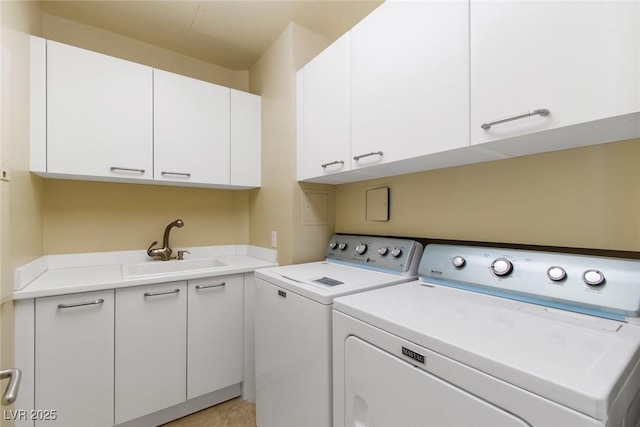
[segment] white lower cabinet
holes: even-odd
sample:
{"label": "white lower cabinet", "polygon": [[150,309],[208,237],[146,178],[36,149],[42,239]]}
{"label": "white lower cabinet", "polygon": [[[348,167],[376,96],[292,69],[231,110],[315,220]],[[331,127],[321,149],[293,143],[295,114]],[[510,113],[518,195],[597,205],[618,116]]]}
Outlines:
{"label": "white lower cabinet", "polygon": [[37,426],[87,427],[109,427],[113,425],[114,387],[114,290],[100,291],[41,298],[35,299],[35,397],[33,418]]}
{"label": "white lower cabinet", "polygon": [[243,381],[243,342],[244,312],[243,308],[244,290],[242,275],[234,275],[191,280],[188,283],[188,305],[187,384],[187,399],[192,399],[205,394]]}
{"label": "white lower cabinet", "polygon": [[116,424],[137,418],[186,401],[186,336],[187,281],[175,282],[119,289],[115,291],[116,302],[115,319],[115,420]]}
{"label": "white lower cabinet", "polygon": [[22,408],[29,408],[30,418],[18,420],[18,426],[109,427],[116,425],[154,425],[172,420],[239,395],[244,378],[245,362],[244,348],[245,342],[245,274],[229,275],[40,298],[19,305],[17,332],[28,337],[29,346],[20,345],[16,356],[27,377],[35,378],[31,385],[23,385]]}

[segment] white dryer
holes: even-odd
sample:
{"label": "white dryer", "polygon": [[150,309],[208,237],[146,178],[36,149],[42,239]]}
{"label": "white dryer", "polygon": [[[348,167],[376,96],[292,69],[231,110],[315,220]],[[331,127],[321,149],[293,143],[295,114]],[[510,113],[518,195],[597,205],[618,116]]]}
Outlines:
{"label": "white dryer", "polygon": [[565,427],[597,426],[636,427],[640,424],[640,261],[510,249],[439,245],[427,245],[419,268],[420,280],[361,294],[342,297],[334,301],[333,359],[334,427],[447,427],[500,427],[504,426]]}
{"label": "white dryer", "polygon": [[332,303],[336,297],[407,282],[417,278],[417,269],[423,249],[421,244],[413,240],[370,236],[334,235],[327,246],[325,261],[257,270],[255,310],[256,392],[256,415],[257,427],[331,427],[331,380],[331,341]]}

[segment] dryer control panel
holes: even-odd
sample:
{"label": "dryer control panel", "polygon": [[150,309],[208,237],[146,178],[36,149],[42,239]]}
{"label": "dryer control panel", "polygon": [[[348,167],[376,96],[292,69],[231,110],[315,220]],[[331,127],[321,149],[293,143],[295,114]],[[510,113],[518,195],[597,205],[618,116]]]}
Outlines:
{"label": "dryer control panel", "polygon": [[640,316],[640,260],[613,258],[550,252],[484,247],[429,244],[424,251],[419,269],[419,275],[423,280],[488,294],[531,302],[558,308],[615,318]]}
{"label": "dryer control panel", "polygon": [[374,236],[336,234],[330,239],[325,252],[325,258],[329,261],[344,263],[409,276],[417,276],[417,271],[423,250],[422,244],[410,239],[394,238]]}

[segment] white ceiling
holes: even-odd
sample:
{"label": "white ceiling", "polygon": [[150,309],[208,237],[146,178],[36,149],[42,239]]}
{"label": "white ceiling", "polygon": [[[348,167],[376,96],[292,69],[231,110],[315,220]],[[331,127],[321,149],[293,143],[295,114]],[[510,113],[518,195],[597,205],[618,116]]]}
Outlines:
{"label": "white ceiling", "polygon": [[45,0],[40,2],[44,12],[63,17],[113,32],[235,70],[247,70],[272,43],[288,24],[293,21],[323,35],[332,41],[346,32],[382,2],[382,0],[299,0],[293,1],[245,0],[219,0],[197,1],[180,0],[168,1],[121,1],[117,0],[83,1],[61,1]]}

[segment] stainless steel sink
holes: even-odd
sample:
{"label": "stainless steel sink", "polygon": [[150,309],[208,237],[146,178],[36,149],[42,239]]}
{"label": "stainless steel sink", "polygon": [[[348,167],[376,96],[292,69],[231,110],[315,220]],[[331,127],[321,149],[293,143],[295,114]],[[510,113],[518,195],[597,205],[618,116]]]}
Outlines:
{"label": "stainless steel sink", "polygon": [[216,269],[234,266],[217,258],[203,258],[201,259],[178,260],[162,261],[149,261],[141,263],[128,265],[122,265],[122,273],[124,277],[165,274],[191,271],[189,270]]}

